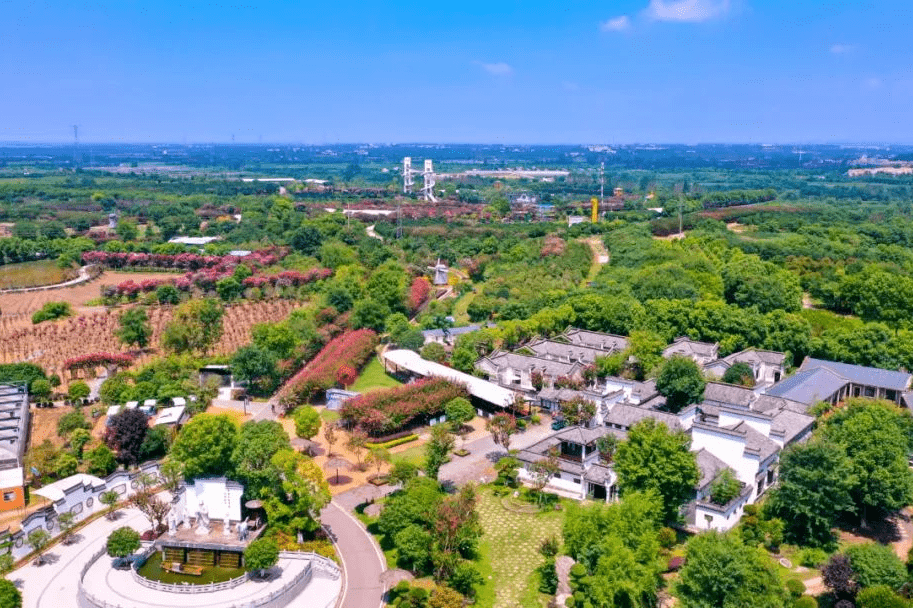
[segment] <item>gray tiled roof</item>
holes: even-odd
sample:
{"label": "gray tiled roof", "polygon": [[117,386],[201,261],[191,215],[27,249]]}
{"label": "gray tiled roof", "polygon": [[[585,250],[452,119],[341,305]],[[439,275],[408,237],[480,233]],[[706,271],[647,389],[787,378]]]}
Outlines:
{"label": "gray tiled roof", "polygon": [[684,336],[677,338],[663,350],[663,357],[670,357],[675,354],[687,356],[695,355],[701,357],[713,358],[717,354],[718,344],[714,343],[708,343],[696,341]]}
{"label": "gray tiled roof", "polygon": [[754,349],[752,348],[728,355],[723,360],[731,365],[738,362],[751,363],[763,362],[772,365],[778,366],[783,364],[785,360],[785,354],[779,352]]}
{"label": "gray tiled roof", "polygon": [[597,332],[573,328],[570,328],[561,335],[571,343],[583,345],[609,352],[625,350],[629,344],[627,337],[600,332]]}
{"label": "gray tiled roof", "polygon": [[826,368],[855,384],[871,386],[900,391],[906,390],[910,387],[911,374],[905,372],[895,371],[816,359],[808,357],[801,363],[800,372],[820,368]]}
{"label": "gray tiled roof", "polygon": [[704,396],[704,400],[712,403],[716,405],[723,404],[727,404],[748,409],[755,400],[757,396],[751,389],[735,385],[718,382],[708,382],[705,387]]}
{"label": "gray tiled roof", "polygon": [[641,420],[651,418],[663,423],[670,429],[680,429],[680,422],[678,417],[672,414],[623,404],[615,404],[609,412],[604,418],[605,424],[615,424],[620,425],[625,428],[629,428]]}
{"label": "gray tiled roof", "polygon": [[581,344],[567,344],[550,340],[535,340],[524,346],[524,348],[528,349],[540,357],[565,361],[581,361],[588,364],[593,363],[598,356],[604,356],[607,354],[605,350],[591,347]]}
{"label": "gray tiled roof", "polygon": [[784,409],[775,414],[772,421],[772,430],[782,432],[784,436],[784,445],[788,445],[794,441],[796,437],[800,435],[814,425],[815,419],[814,417]]}
{"label": "gray tiled roof", "polygon": [[571,375],[581,368],[579,363],[567,363],[549,360],[538,357],[499,351],[479,360],[483,361],[488,360],[494,367],[499,368],[509,367],[516,370],[527,370],[532,369],[552,376]]}
{"label": "gray tiled roof", "polygon": [[695,453],[697,463],[701,476],[697,486],[699,490],[704,488],[712,482],[724,469],[729,468],[724,462],[705,449],[702,449]]}
{"label": "gray tiled roof", "polygon": [[572,426],[558,431],[554,436],[561,440],[576,443],[582,445],[588,445],[594,442],[601,437],[607,434],[608,429],[604,427],[585,428],[578,426]]}
{"label": "gray tiled roof", "polygon": [[777,453],[781,449],[775,442],[754,429],[743,421],[728,428],[745,436],[745,450],[751,452],[758,454],[762,462],[766,460]]}
{"label": "gray tiled roof", "polygon": [[768,394],[761,395],[752,403],[751,408],[756,411],[766,412],[774,410],[787,410],[798,413],[803,414],[809,409],[809,404],[807,404]]}
{"label": "gray tiled roof", "polygon": [[836,393],[848,383],[847,379],[825,367],[817,367],[812,369],[802,370],[769,388],[766,394],[812,405],[818,401],[827,399]]}

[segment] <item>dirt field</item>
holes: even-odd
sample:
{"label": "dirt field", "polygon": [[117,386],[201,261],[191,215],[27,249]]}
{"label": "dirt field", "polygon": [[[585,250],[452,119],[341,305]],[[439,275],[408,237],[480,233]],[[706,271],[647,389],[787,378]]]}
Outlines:
{"label": "dirt field", "polygon": [[[71,378],[62,367],[67,359],[94,353],[127,351],[114,334],[118,326],[118,310],[101,308],[99,312],[69,317],[62,320],[32,325],[30,321],[19,323],[9,321],[5,314],[0,322],[0,364],[28,361],[42,366],[47,372],[57,374],[66,384]],[[284,319],[301,303],[291,300],[271,300],[258,302],[241,302],[224,307],[223,334],[213,350],[214,354],[230,354],[250,342],[252,325],[264,322],[276,322]],[[173,315],[171,307],[151,306],[147,309],[153,333],[151,341],[152,348],[135,362],[136,366],[143,365],[159,354],[161,334]]]}
{"label": "dirt field", "polygon": [[169,273],[114,272],[108,271],[98,277],[87,282],[71,287],[15,294],[0,294],[0,308],[3,320],[8,321],[24,319],[30,322],[30,315],[38,310],[46,303],[52,301],[65,301],[71,303],[77,312],[85,312],[94,311],[100,308],[86,308],[85,304],[91,300],[99,298],[102,286],[115,285],[128,280],[138,282],[148,279],[161,279],[167,277]]}

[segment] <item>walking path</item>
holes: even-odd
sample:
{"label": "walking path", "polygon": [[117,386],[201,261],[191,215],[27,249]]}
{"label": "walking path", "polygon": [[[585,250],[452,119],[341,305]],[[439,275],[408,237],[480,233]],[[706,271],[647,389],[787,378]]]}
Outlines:
{"label": "walking path", "polygon": [[377,608],[383,605],[383,597],[386,590],[379,577],[386,569],[386,560],[371,535],[365,530],[363,526],[347,509],[337,502],[352,503],[338,496],[321,512],[320,519],[335,545],[343,565],[344,579],[341,600],[339,604],[342,608]]}
{"label": "walking path", "polygon": [[76,605],[76,596],[82,568],[96,552],[104,545],[109,534],[114,530],[123,526],[129,526],[141,530],[149,527],[149,521],[136,509],[131,508],[119,511],[117,520],[112,521],[101,517],[78,532],[78,541],[70,545],[59,544],[46,551],[44,564],[36,567],[33,561],[6,576],[23,592],[23,608],[58,608]]}

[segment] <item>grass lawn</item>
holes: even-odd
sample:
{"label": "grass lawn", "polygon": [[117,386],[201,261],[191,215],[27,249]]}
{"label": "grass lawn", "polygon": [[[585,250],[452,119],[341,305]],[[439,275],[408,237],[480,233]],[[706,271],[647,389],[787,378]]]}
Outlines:
{"label": "grass lawn", "polygon": [[475,296],[475,292],[468,292],[458,298],[453,307],[452,314],[455,321],[455,326],[459,327],[469,324],[470,321],[467,310],[469,305],[473,300]]}
{"label": "grass lawn", "polygon": [[402,385],[399,381],[386,374],[379,358],[375,357],[367,364],[361,374],[355,382],[349,389],[354,392],[365,393],[377,390],[396,387]]}
{"label": "grass lawn", "polygon": [[528,514],[509,511],[502,506],[500,498],[494,496],[490,489],[480,488],[477,507],[485,534],[480,545],[481,557],[480,570],[486,582],[479,588],[476,606],[480,608],[543,608],[549,597],[539,594],[534,586],[538,583],[534,571],[544,560],[538,549],[543,539],[553,535],[560,536],[564,515],[563,510]]}
{"label": "grass lawn", "polygon": [[319,413],[322,420],[326,422],[335,422],[340,419],[340,415],[338,411],[322,409]]}
{"label": "grass lawn", "polygon": [[423,466],[425,459],[425,444],[415,445],[404,450],[403,451],[391,453],[391,458],[393,462],[403,460],[413,463],[417,466]]}
{"label": "grass lawn", "polygon": [[78,276],[78,272],[73,269],[60,269],[55,260],[42,260],[29,262],[4,265],[0,266],[0,288],[19,288],[54,284],[59,283]]}

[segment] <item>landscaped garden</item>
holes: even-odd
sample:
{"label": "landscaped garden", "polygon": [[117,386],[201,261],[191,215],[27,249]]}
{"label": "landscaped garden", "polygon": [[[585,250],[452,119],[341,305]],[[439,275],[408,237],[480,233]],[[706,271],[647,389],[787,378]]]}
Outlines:
{"label": "landscaped garden", "polygon": [[394,388],[403,384],[386,373],[380,360],[379,357],[375,357],[365,366],[358,378],[348,389],[354,392],[366,393],[387,388]]}
{"label": "landscaped garden", "polygon": [[163,566],[161,552],[155,551],[138,570],[138,574],[148,579],[169,584],[180,584],[201,585],[224,582],[242,576],[245,572],[244,568],[229,568],[217,566],[209,566],[202,568],[201,575],[182,574],[176,573]]}
{"label": "landscaped garden", "polygon": [[510,497],[499,497],[489,488],[479,490],[477,509],[484,534],[480,547],[481,560],[480,565],[484,583],[478,587],[477,605],[481,608],[542,608],[549,597],[538,592],[539,580],[537,569],[543,561],[539,548],[545,540],[554,536],[560,538],[564,512],[555,510],[543,511],[511,508]]}

